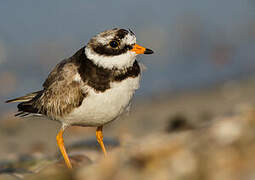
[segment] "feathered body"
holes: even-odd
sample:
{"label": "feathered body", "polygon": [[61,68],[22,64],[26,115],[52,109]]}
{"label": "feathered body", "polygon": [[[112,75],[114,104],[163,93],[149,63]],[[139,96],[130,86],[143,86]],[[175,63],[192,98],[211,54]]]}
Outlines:
{"label": "feathered body", "polygon": [[[18,106],[19,113],[17,115],[22,116],[31,115],[43,115],[53,120],[59,121],[66,126],[72,125],[89,126],[100,126],[113,120],[121,114],[126,109],[136,89],[138,89],[139,85],[141,71],[138,63],[135,59],[136,54],[133,52],[129,52],[131,44],[134,44],[136,40],[134,35],[125,30],[121,30],[117,29],[115,33],[107,31],[91,39],[87,46],[82,48],[71,57],[60,62],[51,72],[43,85],[43,90],[28,94],[27,95],[7,102],[21,102]],[[122,43],[120,49],[113,49],[107,46],[110,38],[122,38]]]}

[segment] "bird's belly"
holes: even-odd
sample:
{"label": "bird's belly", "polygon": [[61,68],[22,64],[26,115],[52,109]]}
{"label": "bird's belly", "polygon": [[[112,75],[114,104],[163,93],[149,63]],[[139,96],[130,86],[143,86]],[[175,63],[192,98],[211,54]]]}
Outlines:
{"label": "bird's belly", "polygon": [[64,122],[71,125],[92,126],[100,126],[105,124],[113,120],[119,116],[127,107],[133,95],[135,90],[139,87],[139,82],[140,76],[135,78],[129,78],[120,82],[116,82],[111,84],[111,88],[103,92],[97,92],[93,90],[95,89],[89,88],[88,91],[88,95],[84,99],[82,105],[69,114],[64,120]]}

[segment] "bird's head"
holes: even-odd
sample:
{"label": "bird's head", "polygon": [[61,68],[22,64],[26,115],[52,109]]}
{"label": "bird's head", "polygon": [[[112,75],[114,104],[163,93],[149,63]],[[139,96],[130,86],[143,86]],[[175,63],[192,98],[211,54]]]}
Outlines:
{"label": "bird's head", "polygon": [[96,64],[102,67],[111,69],[114,68],[122,69],[123,68],[132,66],[135,60],[136,55],[141,54],[152,54],[153,52],[152,50],[148,49],[136,44],[136,37],[134,33],[130,30],[120,29],[116,28],[114,29],[105,31],[100,33],[92,38],[87,45],[85,49],[86,56]]}

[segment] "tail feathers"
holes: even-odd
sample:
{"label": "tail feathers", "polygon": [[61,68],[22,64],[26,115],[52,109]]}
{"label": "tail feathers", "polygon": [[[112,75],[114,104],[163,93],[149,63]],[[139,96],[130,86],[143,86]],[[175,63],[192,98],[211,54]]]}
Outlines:
{"label": "tail feathers", "polygon": [[19,104],[18,104],[17,108],[18,106],[18,110],[19,112],[32,113],[38,113],[38,109],[34,107],[33,106],[32,102],[31,101],[29,102],[23,102]]}
{"label": "tail feathers", "polygon": [[14,115],[17,116],[24,117],[33,114],[38,114],[38,109],[33,106],[34,101],[36,101],[38,97],[40,97],[43,91],[44,90],[40,91],[39,91],[28,94],[24,96],[9,100],[6,101],[6,103],[19,102],[20,102],[17,107],[18,107],[18,113]]}
{"label": "tail feathers", "polygon": [[43,115],[39,113],[32,113],[24,112],[20,112],[16,114],[15,115],[15,116],[20,117],[32,117],[30,116],[34,117],[35,116],[40,117]]}
{"label": "tail feathers", "polygon": [[20,112],[16,114],[15,115],[15,116],[20,117],[25,117],[29,115],[30,115],[30,113],[24,112]]}
{"label": "tail feathers", "polygon": [[31,93],[30,93],[24,96],[9,100],[6,101],[6,103],[21,102],[27,102],[31,100],[37,95],[41,93],[43,91],[39,91]]}

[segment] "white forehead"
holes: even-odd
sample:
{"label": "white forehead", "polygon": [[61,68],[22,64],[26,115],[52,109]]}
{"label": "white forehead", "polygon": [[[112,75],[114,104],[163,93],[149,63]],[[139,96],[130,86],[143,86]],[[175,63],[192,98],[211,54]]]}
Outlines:
{"label": "white forehead", "polygon": [[99,34],[99,35],[96,36],[96,39],[98,43],[105,44],[107,43],[115,37],[115,35],[114,34],[110,34],[106,36],[103,36]]}
{"label": "white forehead", "polygon": [[125,38],[121,40],[126,44],[135,44],[136,43],[136,39],[135,35],[134,35],[130,33],[128,33],[125,37]]}
{"label": "white forehead", "polygon": [[[116,35],[117,31],[115,30],[116,31],[110,30],[104,32],[99,34],[95,37],[97,42],[102,44],[106,44],[108,43],[116,37]],[[122,40],[121,38],[121,43],[126,44],[135,44],[136,42],[136,38],[134,34],[128,33]]]}

